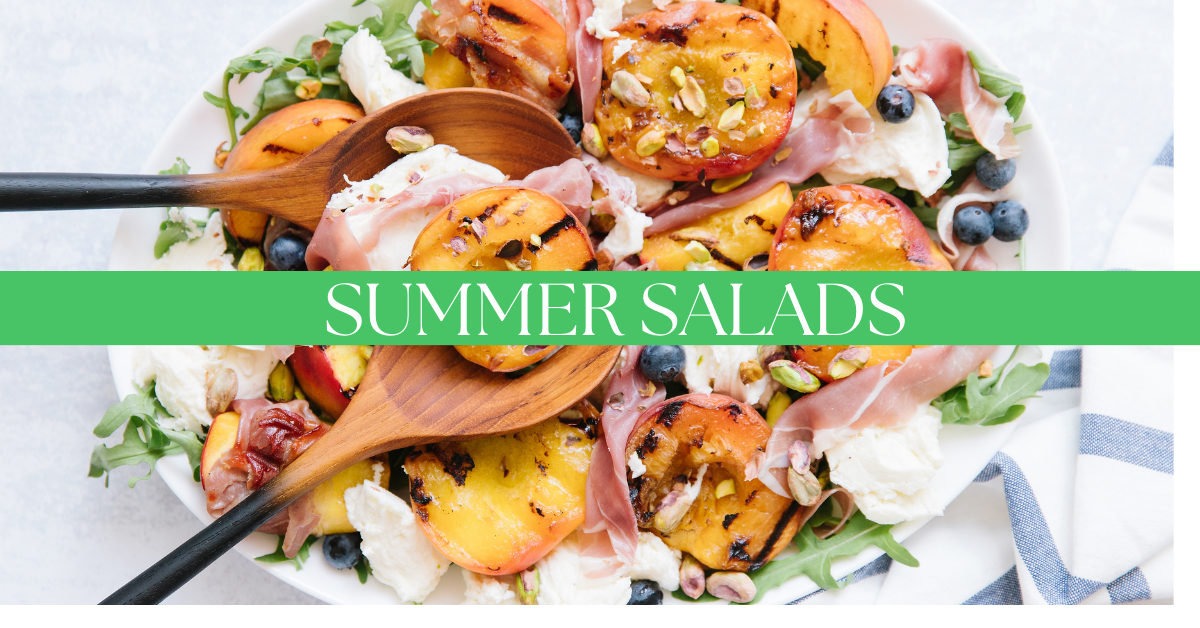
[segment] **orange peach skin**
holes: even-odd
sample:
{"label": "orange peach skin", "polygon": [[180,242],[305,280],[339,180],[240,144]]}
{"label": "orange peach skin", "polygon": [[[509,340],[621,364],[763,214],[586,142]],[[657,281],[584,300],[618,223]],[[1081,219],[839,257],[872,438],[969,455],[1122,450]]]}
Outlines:
{"label": "orange peach skin", "polygon": [[362,379],[370,353],[370,347],[354,345],[328,345],[324,346],[297,346],[287,363],[292,369],[298,385],[310,403],[320,409],[334,419],[338,418],[349,404],[350,398]]}
{"label": "orange peach skin", "polygon": [[902,201],[885,192],[859,185],[842,185],[805,190],[796,200],[776,234],[770,254],[768,270],[855,271],[951,271],[952,267],[930,238],[921,222]]}
{"label": "orange peach skin", "polygon": [[[223,168],[224,172],[232,172],[270,168],[284,164],[314,149],[365,115],[360,106],[341,101],[328,99],[317,99],[291,105],[264,118],[239,141],[230,153]],[[221,210],[223,220],[232,235],[248,245],[257,246],[262,242],[269,215],[241,210]]]}
{"label": "orange peach skin", "polygon": [[[800,364],[807,370],[824,382],[829,383],[835,380],[829,373],[829,367],[835,355],[851,346],[790,346],[789,350],[793,360]],[[864,368],[868,368],[889,360],[905,361],[910,355],[915,346],[904,345],[902,346],[863,346],[871,350],[871,357],[865,364]]]}
{"label": "orange peach skin", "polygon": [[834,95],[850,88],[862,106],[869,108],[887,82],[893,67],[892,45],[883,24],[863,0],[745,0],[741,5],[767,14],[782,30],[791,46],[801,47],[827,68],[825,74]]}

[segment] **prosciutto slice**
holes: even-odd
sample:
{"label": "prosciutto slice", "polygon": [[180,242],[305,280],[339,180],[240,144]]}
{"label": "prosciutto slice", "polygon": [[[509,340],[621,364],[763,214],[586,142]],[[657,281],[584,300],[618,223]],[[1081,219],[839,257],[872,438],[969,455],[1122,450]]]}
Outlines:
{"label": "prosciutto slice", "polygon": [[777,163],[773,159],[756,169],[750,181],[733,191],[723,194],[702,196],[693,192],[687,201],[654,216],[654,223],[644,232],[647,237],[682,227],[719,211],[740,205],[765,193],[780,182],[795,184],[805,181],[841,157],[850,153],[869,138],[874,126],[869,114],[854,98],[852,93],[848,91],[827,99],[820,99],[812,104],[815,109],[801,125],[790,133],[776,154],[776,159],[783,156]]}
{"label": "prosciutto slice", "polygon": [[[542,191],[563,203],[577,219],[584,220],[591,202],[591,177],[582,161],[571,158],[562,164],[535,171],[524,179],[496,184],[470,174],[458,172],[439,175],[425,179],[382,201],[357,205],[346,210],[326,208],[306,252],[305,260],[309,270],[323,270],[327,265],[338,271],[355,271],[372,270],[367,255],[379,246],[380,236],[390,222],[410,212],[448,205],[466,194],[497,185],[526,187]],[[348,223],[348,217],[378,211],[371,219],[370,227],[361,241],[356,238]]]}
{"label": "prosciutto slice", "polygon": [[[306,401],[300,400],[279,404],[262,399],[234,401],[230,409],[240,414],[236,443],[213,466],[204,479],[207,511],[215,518],[219,518],[278,474],[279,470],[290,463],[330,429],[313,414]],[[314,509],[310,495],[292,504],[261,527],[259,531],[285,535],[283,550],[288,557],[293,557],[321,519]]]}
{"label": "prosciutto slice", "polygon": [[652,384],[641,373],[637,366],[643,346],[626,346],[625,363],[616,370],[606,390],[601,419],[603,434],[594,447],[586,483],[585,521],[580,530],[581,555],[602,561],[605,566],[585,575],[595,578],[617,573],[632,565],[638,542],[637,520],[629,497],[625,451],[629,436],[645,412],[665,398],[665,388],[656,385],[652,394],[644,395]]}
{"label": "prosciutto slice", "polygon": [[964,113],[978,142],[999,159],[1010,159],[1020,155],[1021,149],[1012,130],[1014,122],[1003,101],[980,87],[978,78],[967,52],[959,42],[948,39],[927,39],[900,56],[899,65],[902,78],[909,88],[924,92],[934,99],[941,114]]}
{"label": "prosciutto slice", "polygon": [[865,369],[847,378],[825,385],[819,390],[796,401],[778,419],[767,445],[767,460],[759,477],[772,491],[784,496],[788,495],[786,472],[788,465],[787,450],[796,440],[807,443],[814,458],[869,426],[901,426],[915,415],[919,405],[931,401],[966,378],[995,350],[997,346],[933,346],[915,349],[905,362],[893,360]]}
{"label": "prosciutto slice", "polygon": [[588,123],[593,122],[595,106],[599,93],[602,68],[602,41],[587,32],[585,22],[593,15],[593,0],[576,0],[566,2],[567,6],[566,16],[568,40],[568,55],[571,61],[579,90],[583,122]]}

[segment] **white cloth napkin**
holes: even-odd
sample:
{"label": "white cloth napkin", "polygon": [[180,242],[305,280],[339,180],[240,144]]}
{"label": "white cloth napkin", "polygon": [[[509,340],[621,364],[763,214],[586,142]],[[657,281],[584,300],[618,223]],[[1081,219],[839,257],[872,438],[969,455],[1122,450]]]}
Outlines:
{"label": "white cloth napkin", "polygon": [[[1009,440],[979,477],[938,517],[904,543],[921,564],[918,569],[895,564],[885,555],[858,571],[846,589],[817,592],[796,602],[836,604],[1042,604],[1117,603],[1173,598],[1173,404],[1171,347],[1043,347],[1051,366],[1051,376]],[[1172,270],[1173,148],[1172,139],[1145,178],[1112,243],[1106,266],[1110,270]],[[1130,372],[1161,373],[1159,377],[1139,378],[1134,391]]]}

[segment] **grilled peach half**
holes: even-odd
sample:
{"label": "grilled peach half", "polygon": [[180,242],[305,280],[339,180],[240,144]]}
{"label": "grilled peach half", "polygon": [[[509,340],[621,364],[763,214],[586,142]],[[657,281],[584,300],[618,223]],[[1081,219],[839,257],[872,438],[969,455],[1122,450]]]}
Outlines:
{"label": "grilled peach half", "polygon": [[302,346],[298,345],[287,361],[295,376],[297,384],[309,402],[334,419],[339,418],[362,380],[369,359],[374,349],[369,345],[332,345]]}
{"label": "grilled peach half", "polygon": [[737,6],[711,2],[691,2],[631,17],[613,29],[620,36],[605,40],[602,61],[604,70],[594,117],[613,157],[630,169],[648,176],[680,181],[711,180],[743,174],[764,163],[780,145],[789,129],[795,104],[797,79],[792,51],[779,28],[762,13]]}
{"label": "grilled peach half", "polygon": [[[364,111],[358,105],[330,99],[316,99],[290,105],[264,118],[239,140],[226,159],[223,170],[229,172],[266,169],[284,164],[312,150],[364,116]],[[242,210],[222,210],[221,214],[226,227],[234,237],[252,246],[257,246],[262,243],[269,215]]]}
{"label": "grilled peach half", "polygon": [[653,236],[647,239],[640,254],[642,261],[656,260],[659,270],[680,271],[696,259],[684,248],[694,241],[699,242],[707,248],[713,260],[707,264],[721,270],[741,270],[746,261],[753,257],[766,254],[770,249],[776,231],[792,203],[792,193],[787,183],[780,183],[762,195],[739,206],[723,210],[681,228]]}
{"label": "grilled peach half", "polygon": [[854,271],[951,271],[952,267],[931,239],[921,222],[903,202],[886,192],[859,185],[840,185],[809,189],[799,195],[776,234],[770,254],[768,270]]}
{"label": "grilled peach half", "polygon": [[761,466],[771,429],[752,407],[722,395],[691,394],[667,400],[648,410],[630,436],[626,451],[628,459],[638,458],[645,471],[637,477],[629,470],[630,495],[639,525],[658,534],[668,546],[689,553],[710,569],[748,571],[767,563],[789,544],[799,525],[800,506],[792,500],[775,494],[758,480],[756,469]]}
{"label": "grilled peach half", "polygon": [[[788,350],[793,360],[824,382],[829,383],[835,379],[830,373],[830,367],[834,357],[851,346],[789,346]],[[870,350],[870,358],[864,364],[863,369],[891,360],[906,361],[916,346],[906,345],[899,346],[861,346]]]}
{"label": "grilled peach half", "polygon": [[589,404],[585,413],[579,409],[511,435],[426,446],[415,450],[403,464],[409,475],[411,503],[427,536],[440,551],[462,567],[485,575],[506,575],[524,570],[550,551],[584,519],[586,476],[596,435],[595,424],[598,414]]}
{"label": "grilled peach half", "polygon": [[[534,270],[596,270],[597,264],[591,242],[586,232],[569,211],[555,198],[536,190],[514,187],[493,187],[461,197],[432,219],[416,240],[410,262],[413,270]],[[491,345],[457,346],[464,358],[496,372],[511,372],[536,363],[555,350],[557,346]]]}

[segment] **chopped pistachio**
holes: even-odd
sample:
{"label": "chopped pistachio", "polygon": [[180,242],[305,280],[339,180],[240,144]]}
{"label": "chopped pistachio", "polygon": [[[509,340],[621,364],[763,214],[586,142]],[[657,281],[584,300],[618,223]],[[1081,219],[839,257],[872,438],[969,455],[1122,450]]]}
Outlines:
{"label": "chopped pistachio", "polygon": [[297,98],[305,101],[314,99],[319,93],[322,87],[322,83],[315,79],[307,78],[299,81],[294,91]]}
{"label": "chopped pistachio", "polygon": [[268,384],[269,393],[272,399],[280,404],[294,400],[296,391],[294,375],[285,362],[280,362],[274,368],[269,375]]}
{"label": "chopped pistachio", "polygon": [[608,153],[604,140],[595,122],[584,125],[581,136],[581,143],[584,150],[599,159],[606,157]]}
{"label": "chopped pistachio", "polygon": [[594,232],[603,233],[609,233],[615,226],[616,220],[614,216],[610,214],[598,213],[594,213],[589,224]]}
{"label": "chopped pistachio", "polygon": [[670,72],[670,78],[675,84],[677,88],[681,89],[684,87],[686,74],[682,68],[678,66],[674,66]]}
{"label": "chopped pistachio", "polygon": [[236,373],[231,368],[224,368],[216,372],[208,382],[206,388],[206,409],[210,415],[214,417],[226,411],[230,404],[236,397],[238,390],[238,381]]}
{"label": "chopped pistachio", "polygon": [[715,157],[720,151],[720,143],[715,137],[711,136],[701,142],[700,149],[704,156],[710,158]]}
{"label": "chopped pistachio", "polygon": [[788,395],[782,392],[776,392],[772,397],[768,405],[767,412],[765,420],[769,426],[773,427],[783,413],[791,404],[792,400]]}
{"label": "chopped pistachio", "polygon": [[698,117],[703,117],[707,111],[707,107],[706,98],[698,83],[693,76],[686,77],[685,85],[679,93],[681,101],[688,110],[694,115]]}
{"label": "chopped pistachio", "polygon": [[540,586],[540,576],[536,567],[532,567],[519,573],[516,579],[518,597],[523,605],[536,605]]}
{"label": "chopped pistachio", "polygon": [[633,129],[633,125],[632,118],[626,118],[625,121],[625,125],[627,130],[631,130]]}
{"label": "chopped pistachio", "polygon": [[650,85],[653,83],[653,79],[641,73],[636,73],[635,76],[639,81],[645,85]]}
{"label": "chopped pistachio", "polygon": [[684,251],[688,253],[695,261],[703,263],[711,261],[712,257],[707,247],[704,246],[701,242],[695,241],[691,241],[684,247]]}
{"label": "chopped pistachio", "polygon": [[728,131],[736,129],[742,121],[745,109],[744,101],[739,101],[722,113],[719,120],[718,129],[724,131]]}
{"label": "chopped pistachio", "polygon": [[739,366],[739,377],[742,383],[747,385],[758,381],[762,379],[764,375],[761,363],[756,359],[742,362]]}
{"label": "chopped pistachio", "polygon": [[530,235],[530,243],[536,247],[540,247],[542,244],[541,237],[535,233]]}
{"label": "chopped pistachio", "polygon": [[790,147],[785,147],[773,156],[773,163],[777,164],[787,159],[791,155],[793,151]]}
{"label": "chopped pistachio", "polygon": [[423,128],[412,126],[399,126],[389,129],[385,137],[389,145],[401,155],[423,151],[433,146],[435,142],[433,136]]}
{"label": "chopped pistachio", "polygon": [[835,355],[828,369],[829,375],[834,379],[843,379],[862,369],[870,358],[871,352],[870,347],[850,347]]}
{"label": "chopped pistachio", "polygon": [[746,90],[744,101],[747,107],[754,110],[761,109],[766,106],[767,102],[766,99],[761,97],[755,84],[752,82]]}
{"label": "chopped pistachio", "polygon": [[755,138],[760,137],[765,134],[765,123],[760,122],[760,123],[754,125],[749,128],[746,133],[746,138]]}
{"label": "chopped pistachio", "polygon": [[991,360],[985,360],[980,366],[978,371],[981,378],[985,378],[990,377],[994,374],[994,365]]}
{"label": "chopped pistachio", "polygon": [[659,129],[651,129],[642,135],[637,142],[636,151],[639,156],[647,157],[656,153],[666,145],[666,133]]}
{"label": "chopped pistachio", "polygon": [[610,86],[613,95],[627,105],[635,107],[647,107],[650,103],[650,94],[635,75],[625,70],[619,70],[613,74]]}
{"label": "chopped pistachio", "polygon": [[740,175],[714,180],[711,189],[713,193],[720,194],[728,192],[739,187],[748,181],[752,177],[753,172],[747,172]]}
{"label": "chopped pistachio", "polygon": [[265,270],[265,262],[260,249],[256,247],[246,248],[237,264],[237,270],[242,271],[260,271]]}
{"label": "chopped pistachio", "polygon": [[786,360],[776,360],[768,365],[773,378],[782,385],[802,393],[812,393],[820,388],[821,382],[809,372],[796,363]]}
{"label": "chopped pistachio", "polygon": [[725,496],[734,494],[736,491],[734,482],[732,478],[725,479],[717,485],[715,492],[715,498],[720,499]]}

